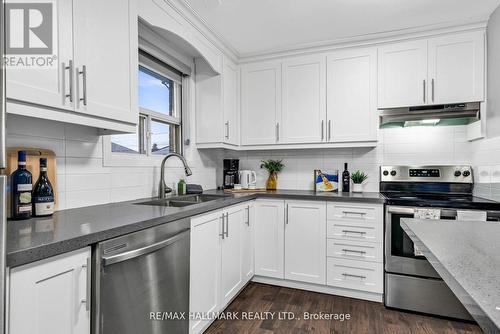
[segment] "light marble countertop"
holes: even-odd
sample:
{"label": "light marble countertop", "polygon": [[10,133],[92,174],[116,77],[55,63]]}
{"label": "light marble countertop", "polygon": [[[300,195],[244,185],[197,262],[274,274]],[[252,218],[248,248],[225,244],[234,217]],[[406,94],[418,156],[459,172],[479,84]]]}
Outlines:
{"label": "light marble countertop", "polygon": [[403,219],[401,226],[421,251],[435,269],[486,333],[500,333],[500,222],[464,221]]}

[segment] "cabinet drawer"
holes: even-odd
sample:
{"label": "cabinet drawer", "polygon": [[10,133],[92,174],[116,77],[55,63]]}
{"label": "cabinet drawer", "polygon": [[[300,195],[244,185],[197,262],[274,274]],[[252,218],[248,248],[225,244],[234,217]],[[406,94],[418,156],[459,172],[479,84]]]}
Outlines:
{"label": "cabinet drawer", "polygon": [[370,222],[381,222],[383,219],[383,214],[382,205],[364,205],[353,203],[340,204],[334,203],[328,203],[327,210],[327,218],[331,220],[338,220],[340,219],[349,221]]}
{"label": "cabinet drawer", "polygon": [[377,293],[383,293],[383,265],[380,263],[376,263],[343,259],[331,258],[327,258],[327,285],[338,287]]}
{"label": "cabinet drawer", "polygon": [[382,242],[382,224],[360,224],[355,222],[351,222],[346,225],[343,221],[339,222],[333,221],[327,221],[327,238],[333,238],[342,240],[361,241],[378,242]]}
{"label": "cabinet drawer", "polygon": [[347,259],[351,259],[374,262],[382,262],[383,257],[382,244],[380,243],[372,243],[357,241],[340,240],[332,239],[327,239],[327,257],[333,257]]}

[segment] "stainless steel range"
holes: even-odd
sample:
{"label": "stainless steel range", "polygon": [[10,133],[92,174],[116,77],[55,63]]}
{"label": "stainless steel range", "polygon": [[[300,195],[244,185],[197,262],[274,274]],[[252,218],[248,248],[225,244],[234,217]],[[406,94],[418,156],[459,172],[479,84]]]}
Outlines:
{"label": "stainless steel range", "polygon": [[401,218],[455,219],[470,214],[484,217],[488,220],[500,221],[500,203],[473,196],[472,192],[474,187],[472,168],[468,166],[380,166],[380,191],[387,198],[385,216],[385,305],[389,307],[461,319],[472,320],[470,315],[427,260],[415,247],[413,243],[400,226]]}

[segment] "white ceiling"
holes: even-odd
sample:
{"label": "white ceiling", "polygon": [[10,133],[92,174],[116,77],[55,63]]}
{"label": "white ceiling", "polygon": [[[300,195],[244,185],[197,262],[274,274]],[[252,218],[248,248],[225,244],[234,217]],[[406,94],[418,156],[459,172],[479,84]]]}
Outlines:
{"label": "white ceiling", "polygon": [[429,25],[438,25],[487,19],[499,4],[500,0],[184,0],[205,23],[241,56],[294,48],[308,44],[339,40],[344,38],[423,27]]}

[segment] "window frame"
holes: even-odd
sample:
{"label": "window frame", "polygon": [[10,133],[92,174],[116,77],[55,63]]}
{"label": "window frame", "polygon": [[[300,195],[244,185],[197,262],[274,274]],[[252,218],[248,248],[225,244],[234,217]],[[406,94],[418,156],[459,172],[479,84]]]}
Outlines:
{"label": "window frame", "polygon": [[[187,118],[185,115],[186,107],[184,104],[187,100],[184,94],[186,91],[183,86],[191,84],[189,78],[181,75],[176,78],[172,78],[175,68],[171,67],[160,59],[157,59],[155,55],[151,55],[144,51],[139,50],[138,57],[138,65],[136,75],[138,76],[141,67],[158,75],[166,78],[174,82],[174,90],[180,90],[178,94],[174,91],[174,102],[176,106],[174,108],[176,116],[167,115],[144,108],[137,105],[138,111],[138,130],[137,135],[140,147],[140,119],[142,116],[145,121],[144,136],[143,136],[145,152],[139,147],[139,153],[116,152],[112,152],[111,135],[103,136],[103,166],[157,166],[166,155],[154,154],[151,151],[152,144],[151,139],[151,122],[154,121],[176,126],[176,130],[180,133],[176,138],[175,146],[179,148],[175,152],[182,154],[184,153],[184,130],[186,126],[184,123]],[[160,64],[150,58],[156,59]],[[142,54],[150,55],[148,57]],[[137,80],[137,85],[139,84],[139,80]]]}

